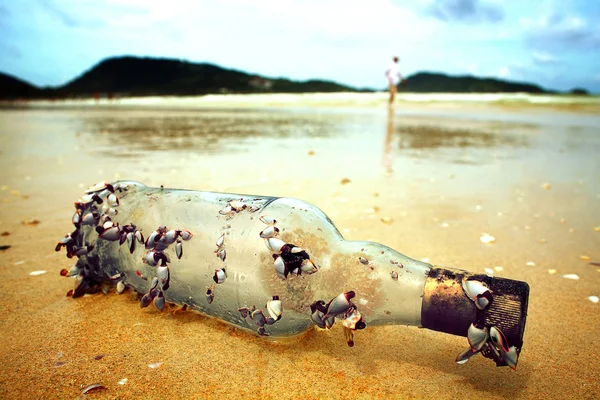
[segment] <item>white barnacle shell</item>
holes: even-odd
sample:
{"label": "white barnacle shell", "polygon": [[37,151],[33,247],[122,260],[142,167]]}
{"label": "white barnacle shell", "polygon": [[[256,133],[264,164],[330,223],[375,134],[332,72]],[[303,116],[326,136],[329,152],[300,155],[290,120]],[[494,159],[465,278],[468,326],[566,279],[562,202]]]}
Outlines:
{"label": "white barnacle shell", "polygon": [[398,280],[399,276],[397,271],[391,271],[391,276],[393,280]]}
{"label": "white barnacle shell", "polygon": [[338,295],[338,296],[331,300],[327,307],[327,317],[331,316],[335,317],[337,315],[346,312],[350,306],[349,300],[355,296],[354,292],[345,292],[347,293],[342,293]]}
{"label": "white barnacle shell", "polygon": [[277,221],[275,219],[265,215],[262,216],[258,219],[265,224],[270,225],[275,225]]}
{"label": "white barnacle shell", "polygon": [[277,321],[278,320],[280,319],[283,311],[283,308],[282,303],[278,296],[273,296],[272,300],[269,300],[266,305],[267,310],[270,317]]}
{"label": "white barnacle shell", "polygon": [[87,194],[91,194],[107,189],[110,185],[108,182],[104,181],[97,183],[85,190],[86,195]]}
{"label": "white barnacle shell", "polygon": [[189,230],[185,229],[184,230],[178,231],[179,236],[185,241],[188,241],[194,236]]}
{"label": "white barnacle shell", "polygon": [[276,236],[279,234],[279,230],[277,227],[273,226],[269,226],[260,232],[260,237],[265,238],[271,238]]}
{"label": "white barnacle shell", "polygon": [[475,301],[478,295],[480,295],[489,290],[482,282],[475,280],[463,280],[462,285],[463,289],[469,298]]}
{"label": "white barnacle shell", "polygon": [[227,205],[227,206],[220,210],[219,213],[219,214],[223,215],[227,215],[231,213],[233,210],[231,206],[229,205]]}
{"label": "white barnacle shell", "polygon": [[220,249],[215,255],[221,259],[221,261],[225,262],[226,258],[226,250],[224,249]]}
{"label": "white barnacle shell", "polygon": [[228,204],[234,211],[238,212],[246,208],[247,206],[244,202],[236,200],[232,200],[234,201],[230,201]]}
{"label": "white barnacle shell", "polygon": [[110,207],[114,207],[119,206],[119,200],[117,196],[113,193],[110,193],[107,198],[107,202]]}
{"label": "white barnacle shell", "polygon": [[301,269],[302,273],[309,274],[317,273],[318,269],[314,263],[309,259],[304,259],[302,262],[300,269]]}
{"label": "white barnacle shell", "polygon": [[162,287],[169,282],[170,276],[170,272],[168,267],[166,266],[158,266],[157,269],[157,278],[159,279],[159,283],[161,287]]}
{"label": "white barnacle shell", "polygon": [[150,251],[146,253],[145,253],[143,257],[142,256],[142,261],[147,264],[151,266],[156,266],[157,264],[157,262],[155,258],[155,253],[154,251]]}
{"label": "white barnacle shell", "polygon": [[468,330],[467,338],[472,351],[475,352],[480,351],[488,340],[488,330],[485,326],[482,329],[477,327],[472,323]]}
{"label": "white barnacle shell", "polygon": [[456,358],[455,362],[458,364],[463,364],[467,362],[473,355],[478,354],[478,352],[473,352],[471,348],[469,347],[458,355]]}
{"label": "white barnacle shell", "polygon": [[116,291],[118,294],[122,294],[123,293],[125,289],[125,285],[123,281],[119,281],[116,286]]}
{"label": "white barnacle shell", "polygon": [[515,370],[516,370],[516,366],[518,359],[518,354],[515,346],[511,346],[508,351],[508,352],[501,351],[501,356],[505,363],[510,367]]}
{"label": "white barnacle shell", "polygon": [[271,252],[276,253],[280,253],[281,249],[285,244],[286,243],[277,238],[269,238],[264,240],[267,247]]}
{"label": "white barnacle shell", "polygon": [[277,256],[274,261],[274,266],[277,273],[282,279],[286,279],[286,274],[285,276],[286,268],[285,263],[282,257],[281,256]]}
{"label": "white barnacle shell", "polygon": [[213,279],[216,282],[214,283],[220,284],[224,283],[227,276],[226,270],[223,268],[219,269],[216,269],[214,274]]}
{"label": "white barnacle shell", "polygon": [[223,246],[224,242],[225,234],[224,232],[218,239],[216,243],[217,248],[219,248],[219,249]]}
{"label": "white barnacle shell", "polygon": [[180,240],[177,240],[176,247],[175,246],[176,251],[176,255],[178,259],[182,259],[181,258],[183,254],[183,250],[182,243]]}
{"label": "white barnacle shell", "polygon": [[508,344],[507,340],[505,336],[499,328],[492,326],[491,328],[490,326],[489,336],[492,342],[500,351],[509,352]]}

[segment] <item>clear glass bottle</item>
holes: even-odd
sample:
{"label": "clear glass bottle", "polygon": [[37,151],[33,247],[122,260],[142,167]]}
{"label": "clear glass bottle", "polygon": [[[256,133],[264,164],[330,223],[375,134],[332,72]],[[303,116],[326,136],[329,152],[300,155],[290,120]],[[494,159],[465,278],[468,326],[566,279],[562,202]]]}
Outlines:
{"label": "clear glass bottle", "polygon": [[337,321],[341,323],[349,345],[353,345],[353,334],[357,329],[385,324],[412,325],[468,337],[470,347],[456,359],[461,363],[478,352],[502,365],[515,366],[522,344],[529,289],[527,283],[437,267],[412,259],[384,245],[361,241],[345,241],[330,219],[318,207],[296,199],[147,187],[139,182],[121,181],[112,184],[102,183],[93,186],[75,203],[76,209],[73,220],[76,229],[59,242],[56,249],[66,248],[68,257],[79,257],[77,264],[62,274],[78,277],[74,297],[97,291],[108,283],[116,284],[118,293],[129,287],[142,294],[141,306],[153,304],[161,311],[166,302],[189,308],[261,335],[275,337],[297,335],[315,326],[328,329]]}

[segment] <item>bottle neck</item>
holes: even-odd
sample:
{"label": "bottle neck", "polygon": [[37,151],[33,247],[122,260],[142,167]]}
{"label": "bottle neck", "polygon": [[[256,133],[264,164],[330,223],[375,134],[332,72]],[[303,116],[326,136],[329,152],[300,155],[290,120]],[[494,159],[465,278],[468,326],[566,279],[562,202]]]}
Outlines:
{"label": "bottle neck", "polygon": [[[498,277],[493,277],[482,274],[472,274],[466,271],[456,269],[433,267],[429,272],[425,285],[422,302],[421,321],[422,327],[437,331],[466,337],[471,324],[479,324],[483,326],[494,326],[500,328],[506,337],[509,344],[520,348],[522,345],[528,305],[529,287],[527,283]],[[478,308],[473,300],[465,292],[463,282],[468,279],[484,283],[491,293],[491,301],[483,310]]]}

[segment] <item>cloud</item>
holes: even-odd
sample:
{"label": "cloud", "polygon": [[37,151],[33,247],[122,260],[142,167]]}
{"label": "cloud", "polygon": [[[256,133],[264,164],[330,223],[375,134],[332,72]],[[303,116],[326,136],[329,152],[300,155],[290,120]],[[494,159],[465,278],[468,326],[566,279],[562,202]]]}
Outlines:
{"label": "cloud", "polygon": [[498,72],[497,75],[499,78],[506,78],[510,76],[510,71],[509,67],[505,66],[503,67],[501,67]]}
{"label": "cloud", "polygon": [[555,56],[547,52],[541,51],[535,51],[532,53],[532,57],[535,64],[542,65],[556,64],[558,62],[558,58]]}
{"label": "cloud", "polygon": [[530,44],[539,48],[554,50],[568,49],[589,50],[600,49],[600,25],[596,24],[591,24],[585,19],[576,15],[550,14],[540,16],[536,18],[521,18],[519,22],[525,33],[526,39]]}
{"label": "cloud", "polygon": [[426,13],[443,21],[478,22],[498,22],[504,19],[504,12],[501,7],[492,3],[476,0],[433,0],[435,1],[426,8]]}

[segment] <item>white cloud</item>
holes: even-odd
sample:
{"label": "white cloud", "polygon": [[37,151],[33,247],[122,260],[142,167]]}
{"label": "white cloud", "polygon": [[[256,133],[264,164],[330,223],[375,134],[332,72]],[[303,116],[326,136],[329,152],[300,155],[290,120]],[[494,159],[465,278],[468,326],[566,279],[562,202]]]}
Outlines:
{"label": "white cloud", "polygon": [[558,61],[557,57],[547,52],[541,51],[535,51],[532,53],[532,57],[535,63],[540,64],[554,64]]}
{"label": "white cloud", "polygon": [[510,76],[511,75],[509,67],[505,66],[504,66],[500,68],[497,74],[498,77],[501,78],[506,78]]}

